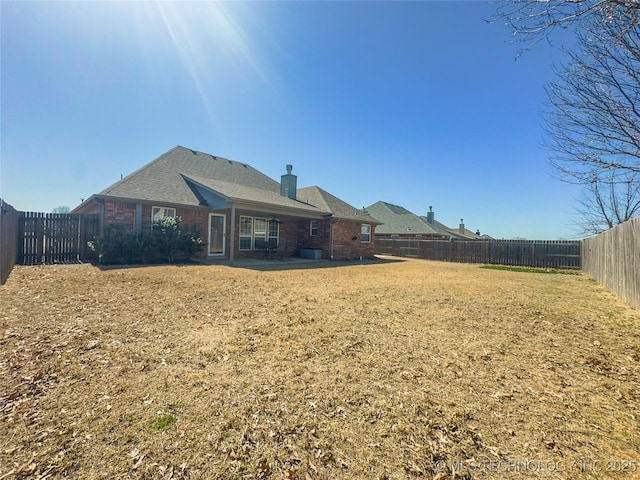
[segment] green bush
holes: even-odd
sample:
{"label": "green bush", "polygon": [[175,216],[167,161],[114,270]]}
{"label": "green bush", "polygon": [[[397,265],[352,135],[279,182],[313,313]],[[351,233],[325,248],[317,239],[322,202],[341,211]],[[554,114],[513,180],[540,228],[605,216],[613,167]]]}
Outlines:
{"label": "green bush", "polygon": [[203,241],[197,227],[182,225],[180,218],[165,218],[153,224],[152,229],[148,231],[132,231],[118,225],[112,225],[105,228],[102,236],[97,236],[88,243],[89,248],[98,254],[99,262],[108,264],[159,263],[181,261],[189,261],[206,246]]}

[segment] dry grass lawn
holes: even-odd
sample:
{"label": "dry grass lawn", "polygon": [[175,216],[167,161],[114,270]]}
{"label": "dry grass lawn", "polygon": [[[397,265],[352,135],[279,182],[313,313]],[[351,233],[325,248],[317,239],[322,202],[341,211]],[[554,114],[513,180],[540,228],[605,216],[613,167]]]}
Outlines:
{"label": "dry grass lawn", "polygon": [[0,291],[0,478],[124,478],[301,479],[640,478],[640,315],[584,275],[550,275],[489,270],[473,265],[407,260],[266,271],[220,266],[165,266],[100,270],[93,266],[16,267]]}

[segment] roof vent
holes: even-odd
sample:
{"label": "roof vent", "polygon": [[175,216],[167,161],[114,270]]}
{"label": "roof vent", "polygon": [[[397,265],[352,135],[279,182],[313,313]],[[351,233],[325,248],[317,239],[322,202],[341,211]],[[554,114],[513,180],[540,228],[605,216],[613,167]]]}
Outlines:
{"label": "roof vent", "polygon": [[198,155],[198,154],[195,150],[191,150],[192,154],[194,155]]}

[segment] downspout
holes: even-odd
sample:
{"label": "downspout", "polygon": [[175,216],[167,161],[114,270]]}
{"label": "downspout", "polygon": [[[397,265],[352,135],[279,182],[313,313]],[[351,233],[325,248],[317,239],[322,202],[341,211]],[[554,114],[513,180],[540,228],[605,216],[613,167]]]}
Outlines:
{"label": "downspout", "polygon": [[230,250],[229,257],[230,265],[233,265],[234,260],[235,240],[235,206],[232,202],[231,207],[231,213],[230,230],[231,228],[230,235]]}

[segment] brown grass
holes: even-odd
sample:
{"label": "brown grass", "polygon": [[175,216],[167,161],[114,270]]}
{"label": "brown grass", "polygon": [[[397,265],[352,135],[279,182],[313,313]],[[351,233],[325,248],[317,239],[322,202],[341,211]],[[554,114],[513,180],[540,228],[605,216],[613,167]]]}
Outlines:
{"label": "brown grass", "polygon": [[474,265],[411,261],[344,265],[326,268],[265,271],[219,266],[169,266],[101,270],[93,266],[17,267],[0,290],[0,478],[221,478],[329,479],[482,478],[640,478],[640,315],[584,275],[543,275],[481,269]]}

